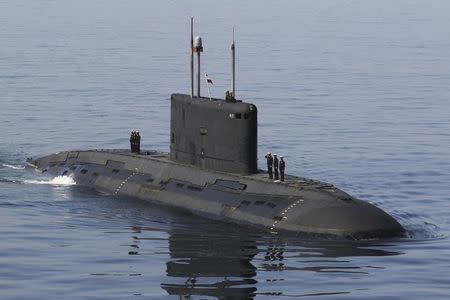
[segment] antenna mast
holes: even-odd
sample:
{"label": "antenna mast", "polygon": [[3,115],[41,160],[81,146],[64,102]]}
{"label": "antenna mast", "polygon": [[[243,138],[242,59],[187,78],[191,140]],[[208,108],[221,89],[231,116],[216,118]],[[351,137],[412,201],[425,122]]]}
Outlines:
{"label": "antenna mast", "polygon": [[200,89],[201,81],[200,76],[201,73],[200,68],[201,64],[200,62],[201,52],[203,52],[202,39],[200,36],[196,36],[194,40],[194,48],[193,46],[194,52],[198,53],[197,54],[197,97],[200,97]]}
{"label": "antenna mast", "polygon": [[236,99],[235,96],[235,51],[234,34],[234,26],[233,29],[233,37],[231,46],[232,62],[232,95],[232,99]]}
{"label": "antenna mast", "polygon": [[236,99],[236,51],[234,45],[234,26],[233,29],[233,40],[231,43],[231,93],[232,91],[231,97],[234,99]]}
{"label": "antenna mast", "polygon": [[190,62],[191,88],[191,98],[195,97],[194,96],[194,59],[193,36],[193,17],[191,17],[191,38],[190,45],[191,53]]}

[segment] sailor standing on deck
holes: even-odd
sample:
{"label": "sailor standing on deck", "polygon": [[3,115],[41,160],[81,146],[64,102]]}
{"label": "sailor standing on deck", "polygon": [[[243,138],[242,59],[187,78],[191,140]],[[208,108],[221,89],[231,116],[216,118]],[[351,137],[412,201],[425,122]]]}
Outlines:
{"label": "sailor standing on deck", "polygon": [[139,131],[137,131],[136,134],[136,145],[135,152],[138,154],[140,154],[140,147],[141,137],[139,133]]}
{"label": "sailor standing on deck", "polygon": [[275,180],[279,180],[279,171],[278,173],[279,161],[276,153],[275,155],[274,153],[273,158],[274,173],[275,177],[274,175],[275,179],[274,177]]}
{"label": "sailor standing on deck", "polygon": [[280,180],[283,181],[284,181],[285,175],[285,162],[283,156],[280,156],[279,168],[280,172]]}
{"label": "sailor standing on deck", "polygon": [[269,151],[265,157],[267,161],[267,167],[270,180],[271,179],[273,179],[273,158],[270,152]]}
{"label": "sailor standing on deck", "polygon": [[130,149],[133,154],[135,148],[134,146],[135,142],[134,144],[135,138],[135,131],[132,131],[130,137]]}
{"label": "sailor standing on deck", "polygon": [[131,152],[134,153],[140,153],[140,143],[141,139],[140,135],[138,131],[132,131],[131,133],[130,140],[130,144]]}

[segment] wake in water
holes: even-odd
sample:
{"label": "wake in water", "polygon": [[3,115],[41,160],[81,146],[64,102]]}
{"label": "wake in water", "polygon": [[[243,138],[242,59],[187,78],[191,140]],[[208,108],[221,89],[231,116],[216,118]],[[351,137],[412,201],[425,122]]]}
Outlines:
{"label": "wake in water", "polygon": [[429,215],[425,212],[420,212],[416,213],[410,212],[399,212],[397,211],[394,215],[397,220],[402,224],[406,231],[406,238],[412,240],[421,240],[440,239],[446,237],[441,228],[438,224],[439,224],[438,220],[433,220],[432,216]]}
{"label": "wake in water", "polygon": [[[25,177],[29,177],[22,172],[26,169],[26,166],[20,164],[8,163],[4,162],[0,160],[0,171],[1,169],[0,178],[0,183],[30,184],[44,184],[58,186],[69,186],[77,184],[72,177],[68,176],[58,176],[53,178],[37,180],[38,179],[29,179]],[[6,169],[10,169],[9,171]]]}
{"label": "wake in water", "polygon": [[12,165],[4,163],[2,163],[2,166],[8,168],[17,170],[21,170],[25,169],[25,166],[19,165]]}
{"label": "wake in water", "polygon": [[62,186],[67,186],[76,185],[76,183],[72,177],[68,176],[58,176],[54,178],[46,180],[24,180],[23,182],[27,184],[44,184]]}

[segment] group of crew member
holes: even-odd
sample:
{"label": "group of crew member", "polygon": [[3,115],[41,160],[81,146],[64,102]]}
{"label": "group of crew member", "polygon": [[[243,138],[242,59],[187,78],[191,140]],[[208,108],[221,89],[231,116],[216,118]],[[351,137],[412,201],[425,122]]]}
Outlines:
{"label": "group of crew member", "polygon": [[140,153],[140,142],[141,138],[139,132],[137,131],[132,131],[131,133],[130,140],[130,144],[131,152],[134,153]]}
{"label": "group of crew member", "polygon": [[227,90],[226,92],[225,90],[225,99],[227,102],[231,102],[235,101],[234,94],[233,96],[233,92]]}
{"label": "group of crew member", "polygon": [[277,154],[273,154],[273,157],[269,151],[265,157],[267,161],[267,166],[269,177],[270,179],[274,179],[276,181],[281,180],[279,181],[284,181],[285,177],[285,162],[283,156],[280,156],[280,161],[278,158]]}

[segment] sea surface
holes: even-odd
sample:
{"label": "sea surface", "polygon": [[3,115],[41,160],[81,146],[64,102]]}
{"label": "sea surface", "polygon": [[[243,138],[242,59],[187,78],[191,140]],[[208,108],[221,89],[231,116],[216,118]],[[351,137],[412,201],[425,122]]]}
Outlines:
{"label": "sea surface", "polygon": [[[0,0],[0,299],[412,299],[450,299],[450,1],[443,0],[354,1],[350,0],[257,1],[93,0]],[[259,166],[264,167],[263,155],[268,151],[286,157],[287,173],[326,181],[389,212],[408,230],[407,238],[376,241],[298,240],[193,216],[185,212],[128,198],[118,198],[78,186],[71,178],[47,178],[25,167],[25,159],[71,149],[126,148],[131,130],[140,130],[144,149],[169,150],[169,101],[171,92],[189,93],[189,17],[195,17],[195,31],[203,37],[202,69],[212,79],[211,94],[220,98],[230,86],[230,44],[234,25],[237,54],[237,97],[255,103],[259,110]]]}

